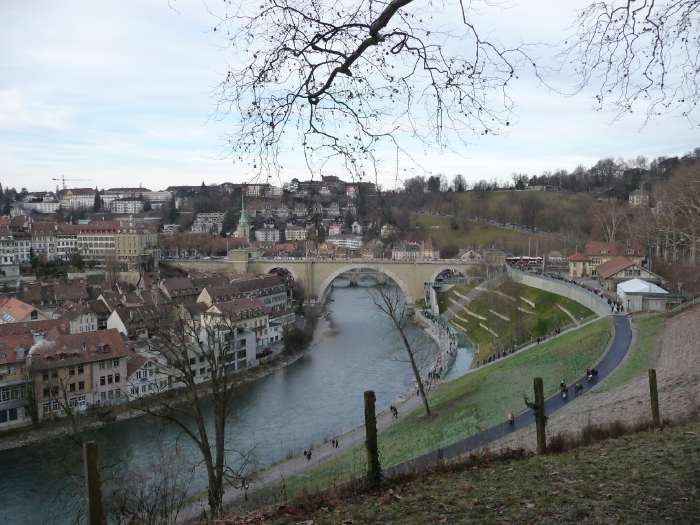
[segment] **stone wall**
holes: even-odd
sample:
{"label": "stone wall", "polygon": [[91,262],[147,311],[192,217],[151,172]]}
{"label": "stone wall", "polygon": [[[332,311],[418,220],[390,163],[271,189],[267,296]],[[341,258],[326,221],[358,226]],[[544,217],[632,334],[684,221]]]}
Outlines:
{"label": "stone wall", "polygon": [[566,297],[587,307],[599,316],[606,316],[612,314],[607,301],[580,286],[563,281],[529,273],[518,270],[511,267],[507,267],[508,276],[514,281],[524,285],[536,288]]}

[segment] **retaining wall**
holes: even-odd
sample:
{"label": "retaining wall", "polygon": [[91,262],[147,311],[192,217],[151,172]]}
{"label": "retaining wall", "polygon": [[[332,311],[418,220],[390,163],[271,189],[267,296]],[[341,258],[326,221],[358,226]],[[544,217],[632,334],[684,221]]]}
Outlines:
{"label": "retaining wall", "polygon": [[606,316],[611,314],[611,310],[606,300],[587,290],[579,286],[562,281],[525,272],[515,269],[511,267],[507,267],[507,273],[512,280],[521,284],[539,289],[566,297],[587,307],[599,316]]}

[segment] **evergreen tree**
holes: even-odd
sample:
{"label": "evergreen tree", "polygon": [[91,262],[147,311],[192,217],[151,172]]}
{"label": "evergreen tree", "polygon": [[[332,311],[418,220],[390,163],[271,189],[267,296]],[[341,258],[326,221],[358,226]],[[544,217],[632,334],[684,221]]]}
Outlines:
{"label": "evergreen tree", "polygon": [[100,193],[97,187],[95,189],[95,194],[93,207],[93,211],[96,212],[100,211],[102,207],[102,201],[101,203]]}

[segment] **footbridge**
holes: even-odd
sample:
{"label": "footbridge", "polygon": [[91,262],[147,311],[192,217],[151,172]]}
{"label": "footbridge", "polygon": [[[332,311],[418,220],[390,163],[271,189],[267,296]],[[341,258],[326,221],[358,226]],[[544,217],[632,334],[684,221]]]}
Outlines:
{"label": "footbridge", "polygon": [[424,296],[425,284],[434,282],[441,273],[447,270],[466,275],[475,271],[479,264],[455,259],[404,261],[397,261],[386,259],[345,258],[341,259],[317,258],[286,258],[282,257],[266,258],[244,250],[231,250],[226,259],[206,261],[180,261],[172,263],[180,267],[205,271],[217,271],[229,273],[271,273],[281,271],[289,273],[294,280],[302,285],[308,297],[318,300],[323,300],[330,289],[332,281],[346,272],[368,270],[385,275],[400,287],[409,303],[413,303]]}

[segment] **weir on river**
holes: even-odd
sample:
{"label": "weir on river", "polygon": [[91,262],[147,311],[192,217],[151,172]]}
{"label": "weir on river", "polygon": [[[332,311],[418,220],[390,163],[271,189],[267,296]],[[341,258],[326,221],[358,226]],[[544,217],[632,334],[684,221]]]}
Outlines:
{"label": "weir on river", "polygon": [[[247,450],[253,447],[258,469],[282,460],[292,451],[298,452],[313,444],[338,435],[362,423],[363,414],[363,391],[369,389],[376,391],[378,407],[383,408],[413,388],[412,374],[398,335],[386,318],[378,314],[366,289],[360,288],[337,288],[333,293],[334,301],[328,304],[329,320],[321,319],[307,354],[294,364],[244,387],[236,396],[228,429],[229,445],[239,450]],[[22,448],[0,452],[0,523],[70,523],[82,510],[82,465],[79,447],[66,438]],[[89,437],[99,442],[101,463],[112,467],[110,475],[151,470],[161,460],[162,454],[177,450],[177,459],[185,464],[196,462],[199,457],[191,442],[176,429],[157,420],[143,417],[116,423],[90,433]],[[435,343],[416,327],[410,326],[410,334],[428,352],[435,352]],[[196,473],[191,492],[205,488],[205,474],[200,468]]]}

